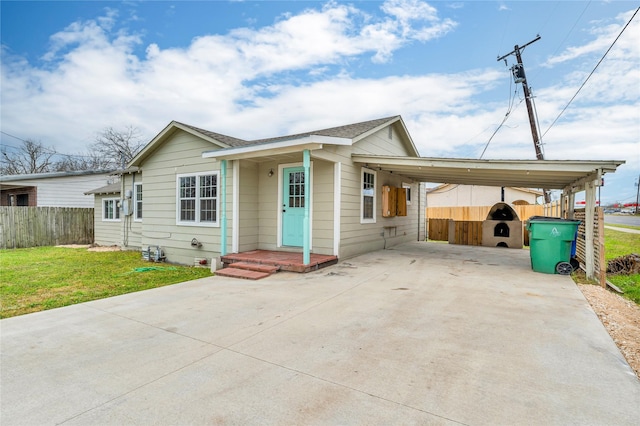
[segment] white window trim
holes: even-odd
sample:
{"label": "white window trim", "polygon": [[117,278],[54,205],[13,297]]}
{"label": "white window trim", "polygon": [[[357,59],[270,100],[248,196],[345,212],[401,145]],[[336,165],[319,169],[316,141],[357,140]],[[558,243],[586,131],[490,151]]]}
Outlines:
{"label": "white window trim", "polygon": [[[101,215],[102,213],[102,221],[107,222],[119,222],[121,221],[120,216],[120,199],[118,198],[104,198],[103,197],[101,205],[102,209]],[[105,215],[105,202],[107,202],[108,201],[113,201],[114,203],[114,217],[117,213],[118,217],[116,218],[106,218]]]}
{"label": "white window trim", "polygon": [[406,203],[407,205],[411,205],[411,198],[410,200],[412,189],[412,185],[408,183],[404,183],[403,181],[402,186],[402,187],[409,190],[410,191],[407,191]]}
{"label": "white window trim", "polygon": [[[143,218],[142,217],[138,217],[138,199],[137,201],[138,188],[141,188],[143,184],[142,182],[136,182],[134,185],[133,199],[132,201],[134,205],[133,216],[135,222],[142,222]],[[144,199],[143,197],[142,203],[144,203]],[[144,198],[144,193],[143,196]]]}
{"label": "white window trim", "polygon": [[[377,189],[378,185],[377,178],[377,172],[373,170],[362,167],[361,170],[361,177],[359,189],[360,205],[360,223],[365,224],[376,223],[377,215]],[[373,174],[374,178],[373,199],[373,218],[369,218],[365,219],[363,216],[364,212],[363,190],[364,178],[365,173]]]}
{"label": "white window trim", "polygon": [[[220,227],[220,209],[221,187],[220,172],[216,170],[217,171],[212,171],[192,173],[176,174],[176,225],[181,226],[210,227]],[[200,198],[199,194],[200,184],[199,176],[205,176],[208,175],[213,175],[217,176],[217,185],[216,208],[216,222],[200,222],[200,204],[199,202]],[[184,177],[196,177],[196,220],[192,222],[190,221],[180,221],[180,179]]]}

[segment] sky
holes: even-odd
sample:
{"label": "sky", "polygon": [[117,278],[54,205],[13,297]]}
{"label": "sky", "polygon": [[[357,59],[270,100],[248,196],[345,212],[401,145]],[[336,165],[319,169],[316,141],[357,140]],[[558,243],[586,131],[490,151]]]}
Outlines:
{"label": "sky", "polygon": [[390,116],[401,115],[422,157],[505,159],[536,159],[522,86],[514,83],[510,69],[516,61],[515,54],[496,60],[540,36],[521,52],[542,138],[545,160],[625,160],[616,173],[606,175],[600,203],[635,202],[640,171],[640,22],[639,1],[422,1],[418,0],[344,1],[13,1],[0,1],[1,74],[0,79],[0,149],[9,153],[26,140],[33,140],[64,154],[84,154],[103,129],[135,127],[144,141],[149,141],[173,120],[247,140],[292,134]]}

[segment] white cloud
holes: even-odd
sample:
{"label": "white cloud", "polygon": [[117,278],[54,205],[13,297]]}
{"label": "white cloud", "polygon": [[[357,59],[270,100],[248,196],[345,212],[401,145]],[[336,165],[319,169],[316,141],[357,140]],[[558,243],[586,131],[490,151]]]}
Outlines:
{"label": "white cloud", "polygon": [[[140,35],[116,30],[117,11],[111,10],[93,20],[75,22],[50,37],[50,48],[43,58],[47,63],[46,68],[38,68],[20,58],[12,57],[3,49],[2,77],[3,97],[2,119],[4,129],[53,144],[60,150],[69,151],[78,146],[78,137],[84,143],[89,142],[95,133],[107,126],[132,123],[149,136],[175,117],[202,125],[216,125],[229,122],[230,115],[239,118],[253,114],[252,105],[269,105],[285,98],[287,93],[307,93],[316,86],[290,86],[286,76],[299,70],[329,84],[340,85],[345,73],[333,77],[329,67],[341,65],[370,53],[373,62],[386,62],[403,44],[440,35],[454,27],[453,22],[438,20],[435,9],[423,2],[394,0],[381,5],[389,13],[380,19],[370,16],[352,6],[331,2],[320,9],[308,9],[296,15],[283,16],[272,25],[257,29],[239,28],[224,35],[209,35],[195,38],[187,48],[160,49],[156,44],[147,45],[145,56],[140,58],[131,53],[143,42]],[[270,77],[278,81],[277,86],[269,81]]]}
{"label": "white cloud", "polygon": [[[601,22],[593,23],[590,33],[596,37],[593,40],[585,44],[576,46],[570,46],[558,55],[550,57],[543,66],[551,67],[559,64],[592,54],[597,54],[602,56],[613,43],[624,27],[633,15],[634,10],[616,16],[614,23],[603,23]],[[616,43],[609,55],[615,56],[619,56],[620,52],[635,53],[636,56],[640,50],[640,43],[637,42],[640,38],[640,20],[634,18]]]}
{"label": "white cloud", "polygon": [[[164,49],[155,44],[143,45],[143,36],[115,30],[117,15],[110,10],[100,19],[74,23],[52,37],[44,68],[29,63],[24,59],[2,51],[2,128],[5,132],[42,141],[64,152],[77,152],[94,140],[95,133],[109,126],[135,125],[149,140],[173,119],[229,135],[249,139],[276,136],[398,114],[402,115],[422,156],[478,156],[505,113],[506,103],[481,103],[478,99],[505,81],[503,71],[474,69],[454,74],[430,74],[373,78],[354,77],[352,63],[384,63],[391,60],[396,51],[407,44],[442,36],[455,28],[455,22],[438,18],[437,10],[424,2],[394,0],[383,3],[384,17],[372,17],[354,6],[330,2],[321,9],[308,9],[296,15],[282,16],[273,25],[256,29],[238,28],[226,34],[196,37],[187,47]],[[627,159],[629,169],[640,168],[639,135],[640,85],[640,26],[632,24],[574,102],[544,138],[546,157],[557,159]],[[552,123],[594,65],[593,58],[601,55],[630,15],[620,15],[615,23],[592,29],[592,40],[549,59],[548,64],[569,66],[579,71],[566,74],[565,79],[536,90],[538,114],[543,132]],[[535,158],[525,105],[520,103],[488,147],[484,158]],[[145,49],[142,58],[132,54],[140,45]]]}

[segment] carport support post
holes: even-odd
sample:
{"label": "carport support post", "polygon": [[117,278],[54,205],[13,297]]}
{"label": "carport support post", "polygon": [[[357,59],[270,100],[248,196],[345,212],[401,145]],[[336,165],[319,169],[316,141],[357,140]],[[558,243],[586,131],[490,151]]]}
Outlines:
{"label": "carport support post", "polygon": [[227,160],[221,160],[220,169],[221,178],[220,187],[221,207],[220,205],[221,215],[220,220],[221,224],[221,228],[220,245],[221,243],[220,255],[223,256],[227,254],[227,235],[226,194],[227,190],[226,186]]}
{"label": "carport support post", "polygon": [[594,257],[594,216],[596,195],[594,181],[590,182],[587,182],[585,186],[585,241],[585,263],[586,275],[588,279],[594,279],[594,266],[595,262]]}
{"label": "carport support post", "polygon": [[310,265],[310,225],[309,220],[311,207],[309,202],[310,198],[310,150],[306,148],[303,152],[304,182],[304,203],[305,209],[304,209],[303,232],[303,265]]}

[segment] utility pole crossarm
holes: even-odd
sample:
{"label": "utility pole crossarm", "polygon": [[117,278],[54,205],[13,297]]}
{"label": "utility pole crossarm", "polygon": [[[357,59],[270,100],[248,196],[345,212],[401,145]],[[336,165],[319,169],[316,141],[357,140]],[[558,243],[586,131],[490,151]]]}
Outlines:
{"label": "utility pole crossarm", "polygon": [[541,35],[537,35],[534,39],[524,45],[520,47],[517,44],[514,49],[514,50],[505,55],[502,56],[497,59],[498,62],[519,51],[524,49],[524,48],[537,41],[541,39]]}

